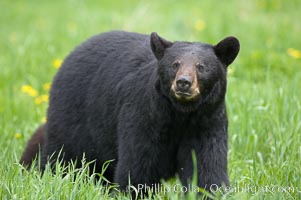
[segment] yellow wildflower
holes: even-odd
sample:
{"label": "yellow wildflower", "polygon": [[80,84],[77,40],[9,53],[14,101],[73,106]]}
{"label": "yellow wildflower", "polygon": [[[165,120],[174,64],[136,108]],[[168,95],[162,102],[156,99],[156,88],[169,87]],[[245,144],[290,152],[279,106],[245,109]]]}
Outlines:
{"label": "yellow wildflower", "polygon": [[21,89],[23,93],[25,93],[29,95],[30,96],[34,97],[38,96],[38,92],[32,87],[29,85],[23,85]]}
{"label": "yellow wildflower", "polygon": [[48,103],[46,102],[48,102],[48,97],[49,99],[48,95],[42,95],[36,98],[35,99],[35,104],[39,105],[40,104],[44,102]]}
{"label": "yellow wildflower", "polygon": [[196,31],[201,31],[205,29],[206,25],[205,21],[201,20],[197,20],[194,27]]}
{"label": "yellow wildflower", "polygon": [[68,31],[72,33],[76,33],[77,29],[77,27],[76,23],[72,22],[69,22],[67,25]]}
{"label": "yellow wildflower", "polygon": [[229,75],[233,75],[235,71],[235,69],[232,65],[232,67],[228,68],[228,73]]}
{"label": "yellow wildflower", "polygon": [[46,83],[43,85],[43,89],[46,91],[49,91],[51,86],[51,83]]}
{"label": "yellow wildflower", "polygon": [[55,59],[52,64],[53,64],[53,67],[57,69],[60,68],[61,65],[63,61],[60,59]]}
{"label": "yellow wildflower", "polygon": [[14,137],[17,139],[18,139],[22,138],[22,134],[20,133],[16,133]]}
{"label": "yellow wildflower", "polygon": [[41,121],[42,123],[46,123],[47,119],[46,117],[43,117]]}
{"label": "yellow wildflower", "polygon": [[14,32],[9,35],[9,40],[11,43],[15,43],[18,39],[17,34]]}
{"label": "yellow wildflower", "polygon": [[298,49],[289,48],[288,50],[287,48],[287,53],[292,57],[297,59],[301,58],[301,51],[297,50]]}

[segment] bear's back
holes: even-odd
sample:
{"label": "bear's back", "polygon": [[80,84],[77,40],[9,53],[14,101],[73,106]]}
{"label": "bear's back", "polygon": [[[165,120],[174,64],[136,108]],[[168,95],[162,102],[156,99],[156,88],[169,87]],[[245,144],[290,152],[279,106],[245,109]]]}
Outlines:
{"label": "bear's back", "polygon": [[53,103],[57,103],[61,105],[55,105],[56,110],[62,106],[64,107],[73,105],[72,111],[77,110],[82,105],[89,87],[95,87],[90,84],[96,80],[101,82],[105,82],[107,86],[116,84],[128,75],[136,72],[140,68],[141,68],[155,59],[151,51],[149,39],[149,36],[141,34],[118,31],[111,31],[92,37],[78,47],[66,57],[62,66],[56,75],[53,81],[50,96],[50,112]]}
{"label": "bear's back", "polygon": [[[120,31],[113,31],[94,36],[76,48],[70,55],[66,57],[62,66],[59,70],[53,81],[50,94],[50,101],[48,110],[46,132],[47,130],[47,137],[57,137],[58,141],[55,145],[52,149],[59,149],[63,145],[68,146],[72,146],[73,140],[69,138],[80,138],[81,142],[84,146],[79,145],[71,151],[77,150],[69,154],[81,156],[83,148],[87,146],[94,146],[87,130],[94,127],[87,127],[87,120],[91,119],[89,115],[93,115],[93,111],[100,109],[112,109],[109,106],[105,107],[95,108],[91,109],[89,104],[93,98],[97,99],[102,95],[104,91],[108,92],[113,90],[126,76],[135,73],[138,69],[155,60],[150,47],[149,36],[135,33],[131,33]],[[108,102],[107,95],[102,100],[98,99],[97,103],[104,102]],[[93,94],[93,97],[89,97],[89,94]],[[102,114],[106,110],[101,110]]]}

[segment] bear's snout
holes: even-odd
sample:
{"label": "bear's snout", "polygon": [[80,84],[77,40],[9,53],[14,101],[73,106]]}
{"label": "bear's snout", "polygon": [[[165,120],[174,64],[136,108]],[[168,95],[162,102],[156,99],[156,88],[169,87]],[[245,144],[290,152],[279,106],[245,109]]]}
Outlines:
{"label": "bear's snout", "polygon": [[190,88],[192,84],[192,78],[189,76],[188,76],[183,75],[179,77],[176,81],[176,87],[177,85],[176,90],[177,90],[184,93],[185,93],[186,91],[187,93]]}
{"label": "bear's snout", "polygon": [[172,84],[171,89],[176,99],[182,101],[189,101],[194,100],[198,97],[200,93],[197,78],[196,72],[194,68],[182,66],[183,67],[180,67]]}

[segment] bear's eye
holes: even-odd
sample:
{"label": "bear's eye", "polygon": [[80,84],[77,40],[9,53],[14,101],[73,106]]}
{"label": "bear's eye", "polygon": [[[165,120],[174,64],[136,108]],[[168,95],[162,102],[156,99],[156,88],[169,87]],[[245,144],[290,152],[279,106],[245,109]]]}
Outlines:
{"label": "bear's eye", "polygon": [[176,69],[180,66],[180,61],[175,61],[172,65],[173,68]]}
{"label": "bear's eye", "polygon": [[200,63],[196,63],[196,66],[199,71],[203,71],[205,67],[203,67],[205,66]]}

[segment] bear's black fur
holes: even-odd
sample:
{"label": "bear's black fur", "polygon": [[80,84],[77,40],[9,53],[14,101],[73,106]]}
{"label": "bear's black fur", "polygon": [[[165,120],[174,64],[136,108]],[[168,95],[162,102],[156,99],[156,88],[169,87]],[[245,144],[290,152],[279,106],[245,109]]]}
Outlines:
{"label": "bear's black fur", "polygon": [[56,160],[58,152],[62,149],[61,159],[65,161],[80,159],[85,154],[86,160],[90,161],[95,160],[96,169],[98,173],[103,163],[108,160],[114,160],[110,165],[105,174],[108,180],[118,183],[123,190],[127,187],[129,178],[132,185],[145,184],[150,185],[178,174],[184,184],[191,180],[193,172],[192,151],[194,151],[197,159],[198,185],[208,188],[210,184],[229,185],[227,170],[227,128],[228,124],[225,103],[227,66],[233,62],[239,51],[239,41],[233,37],[229,37],[214,45],[196,42],[171,42],[162,38],[155,33],[148,35],[118,31],[112,31],[95,36],[76,48],[65,60],[54,79],[50,94],[50,102],[45,129],[45,141],[42,158],[42,169],[49,160],[50,155],[54,154],[50,161]]}
{"label": "bear's black fur", "polygon": [[34,160],[38,159],[39,152],[41,156],[41,150],[44,144],[45,130],[45,125],[41,125],[32,136],[28,142],[25,150],[24,151],[20,160],[20,163],[27,167],[29,169]]}

